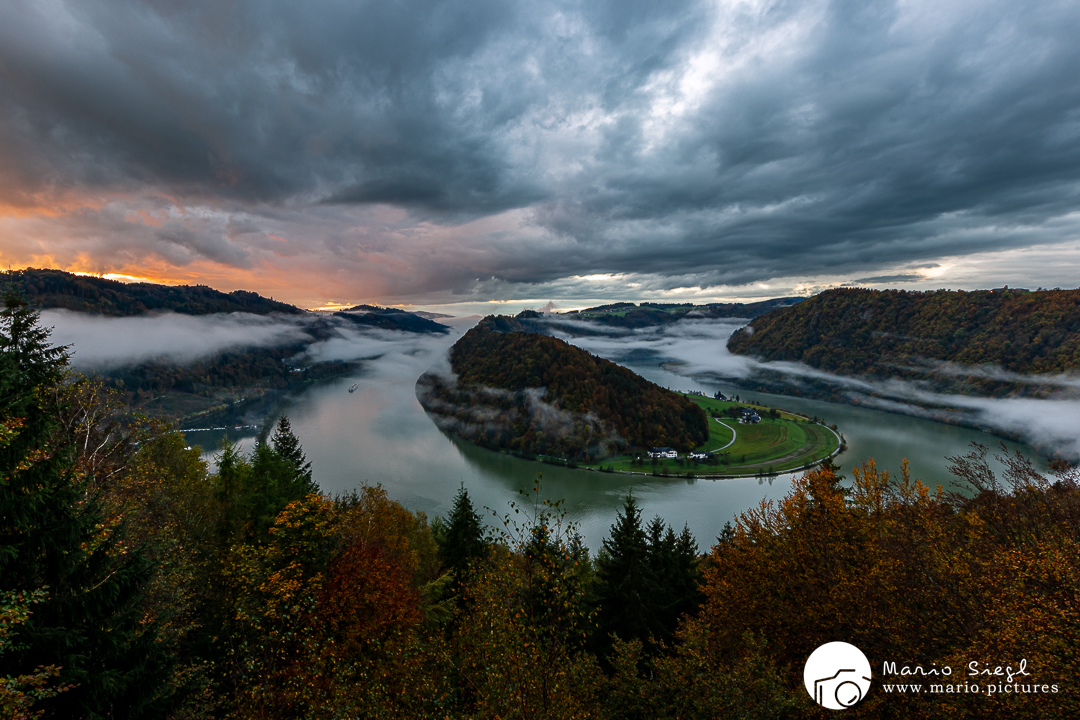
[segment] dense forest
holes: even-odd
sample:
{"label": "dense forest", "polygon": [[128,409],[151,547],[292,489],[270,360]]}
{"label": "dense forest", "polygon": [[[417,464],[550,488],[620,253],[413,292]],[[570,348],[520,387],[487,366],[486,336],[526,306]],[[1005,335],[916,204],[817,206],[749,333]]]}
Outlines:
{"label": "dense forest", "polygon": [[427,372],[417,383],[417,397],[441,427],[486,447],[585,460],[601,458],[628,447],[670,446],[685,451],[703,444],[708,438],[707,417],[700,407],[683,397],[651,383],[631,371],[553,337],[525,331],[526,325],[514,318],[489,316],[467,333],[451,348],[450,361],[454,379]]}
{"label": "dense forest", "polygon": [[913,292],[889,290],[837,289],[824,292],[805,302],[764,315],[732,335],[727,346],[732,352],[757,356],[763,359],[799,361],[832,372],[850,375],[894,376],[907,370],[918,372],[934,371],[942,362],[966,366],[993,365],[1013,373],[1036,374],[1060,373],[1080,368],[1080,290],[1020,291],[951,291]]}
{"label": "dense forest", "polygon": [[290,343],[276,347],[239,348],[224,351],[212,357],[182,364],[165,360],[145,362],[137,365],[110,369],[100,375],[110,390],[118,391],[118,398],[131,408],[160,418],[180,421],[184,427],[206,426],[208,413],[213,413],[213,424],[260,420],[259,416],[270,414],[282,396],[317,381],[333,378],[357,370],[360,362],[338,360],[296,365],[294,359],[306,349],[307,343]]}
{"label": "dense forest", "polygon": [[385,308],[376,306],[364,305],[351,308],[347,311],[334,313],[335,317],[342,318],[356,325],[372,327],[388,330],[421,333],[449,333],[449,327],[417,313],[412,313],[396,308]]}
{"label": "dense forest", "polygon": [[724,318],[754,318],[779,308],[788,307],[803,300],[792,297],[743,304],[739,303],[713,303],[701,305],[687,304],[669,304],[645,302],[638,304],[622,302],[559,314],[559,317],[585,320],[615,327],[636,328],[670,324],[683,319]]}
{"label": "dense forest", "polygon": [[0,276],[0,292],[14,292],[24,297],[31,306],[40,309],[64,309],[110,316],[128,316],[167,311],[190,315],[239,312],[263,315],[274,313],[298,315],[306,311],[294,306],[263,297],[253,292],[240,290],[224,293],[205,286],[169,285],[150,283],[127,283],[90,276],[81,276],[58,270],[32,269],[5,271]]}
{"label": "dense forest", "polygon": [[[855,716],[881,718],[1076,717],[1080,712],[1076,642],[1080,620],[1080,472],[1061,462],[1044,476],[1020,456],[1003,456],[1004,474],[995,476],[983,446],[952,460],[952,471],[970,490],[953,494],[867,463],[846,477],[829,465],[798,478],[782,501],[764,503],[720,529],[713,548],[701,555],[694,538],[657,518],[647,521],[631,493],[595,557],[541,486],[533,483],[494,526],[486,526],[462,486],[446,519],[409,511],[373,486],[334,498],[320,494],[300,441],[286,421],[247,455],[227,446],[212,470],[167,426],[127,416],[100,385],[71,373],[32,311],[10,296],[0,315],[0,716],[7,718],[326,719],[330,718],[688,720],[833,717],[804,690],[803,666],[811,650],[837,639],[857,645],[870,660],[873,678]],[[900,675],[904,666],[952,671],[935,677]]]}

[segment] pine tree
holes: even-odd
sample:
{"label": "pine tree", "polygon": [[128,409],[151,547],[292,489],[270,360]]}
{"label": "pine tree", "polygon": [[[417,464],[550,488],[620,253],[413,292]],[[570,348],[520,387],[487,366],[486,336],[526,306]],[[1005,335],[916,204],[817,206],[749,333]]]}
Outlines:
{"label": "pine tree", "polygon": [[597,622],[601,635],[593,644],[600,655],[606,655],[608,648],[607,635],[614,635],[623,640],[641,640],[649,654],[657,653],[660,643],[671,644],[681,618],[696,613],[703,599],[699,587],[702,577],[697,554],[697,543],[687,527],[678,535],[657,516],[643,530],[640,517],[641,511],[633,497],[629,494],[597,561]]}
{"label": "pine tree", "polygon": [[144,623],[140,610],[141,592],[153,569],[140,553],[122,546],[122,525],[104,517],[99,482],[87,468],[77,466],[75,438],[59,421],[66,406],[60,388],[67,362],[66,349],[48,346],[49,331],[39,325],[38,316],[20,299],[8,294],[0,320],[0,593],[37,593],[43,599],[16,632],[12,648],[0,657],[0,677],[26,675],[40,666],[59,666],[58,683],[75,687],[41,703],[43,711],[55,717],[134,717],[162,712],[152,706],[159,693],[163,669],[152,623]]}
{"label": "pine tree", "polygon": [[735,531],[734,527],[730,521],[727,521],[722,529],[721,533],[717,538],[718,545],[722,546],[729,546],[733,544],[735,536]]}
{"label": "pine tree", "polygon": [[460,585],[460,580],[468,570],[470,562],[486,558],[488,547],[485,539],[480,515],[476,512],[463,483],[456,496],[439,550],[440,559],[446,569],[453,570],[458,579],[455,584]]}
{"label": "pine tree", "polygon": [[655,579],[652,596],[649,598],[651,607],[649,615],[652,621],[651,628],[656,640],[669,642],[673,636],[678,617],[676,608],[677,598],[672,585],[679,582],[677,567],[677,540],[672,529],[657,515],[647,526],[647,555],[649,566]]}
{"label": "pine tree", "polygon": [[239,542],[245,536],[250,515],[249,500],[246,491],[250,485],[248,478],[251,470],[250,465],[240,452],[236,444],[223,437],[216,458],[217,471],[214,477],[214,489],[217,501],[221,509],[217,531],[219,549],[224,552],[232,543]]}

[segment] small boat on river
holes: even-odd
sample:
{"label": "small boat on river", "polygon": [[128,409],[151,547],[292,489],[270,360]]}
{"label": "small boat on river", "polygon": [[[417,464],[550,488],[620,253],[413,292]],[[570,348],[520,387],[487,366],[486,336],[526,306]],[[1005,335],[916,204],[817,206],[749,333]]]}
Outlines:
{"label": "small boat on river", "polygon": [[358,385],[354,383],[348,388],[348,392],[351,393],[355,392],[358,386]]}

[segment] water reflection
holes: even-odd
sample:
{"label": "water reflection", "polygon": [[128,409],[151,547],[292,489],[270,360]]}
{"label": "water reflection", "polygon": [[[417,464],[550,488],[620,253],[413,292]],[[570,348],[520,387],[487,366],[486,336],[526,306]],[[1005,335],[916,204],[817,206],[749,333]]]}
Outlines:
{"label": "water reflection", "polygon": [[[701,389],[711,394],[718,390],[731,395],[738,394],[742,400],[754,399],[769,405],[823,418],[828,424],[836,424],[846,441],[849,448],[834,460],[850,473],[851,468],[873,458],[879,467],[898,473],[903,459],[908,459],[912,475],[930,485],[942,484],[949,488],[955,480],[947,471],[947,457],[969,453],[971,441],[986,444],[997,450],[1002,441],[1010,451],[1018,450],[1032,458],[1040,468],[1045,468],[1045,462],[1027,446],[1002,439],[989,433],[908,416],[849,405],[766,393],[731,384],[692,380],[669,371],[658,365],[629,365],[635,372],[660,385],[674,389]],[[995,469],[1002,469],[1000,464],[992,462]]]}
{"label": "water reflection", "polygon": [[[679,530],[685,524],[694,533],[703,549],[710,546],[726,521],[766,499],[779,499],[790,489],[791,475],[766,479],[694,480],[598,473],[543,464],[488,451],[444,435],[426,415],[413,394],[416,378],[437,361],[473,321],[463,323],[449,336],[431,336],[392,346],[383,356],[366,362],[356,377],[346,377],[312,388],[290,402],[286,410],[313,466],[315,478],[326,492],[343,493],[365,484],[381,483],[392,497],[413,509],[446,516],[460,484],[464,483],[478,508],[486,505],[501,517],[522,488],[531,488],[537,475],[542,473],[545,496],[564,499],[569,518],[579,523],[587,544],[595,553],[606,536],[625,495],[631,488],[643,507],[646,520],[658,514]],[[769,395],[706,382],[698,382],[668,372],[653,362],[626,365],[652,381],[676,389],[723,390],[757,398],[767,403],[826,418],[843,432],[850,448],[838,460],[846,470],[871,456],[889,470],[898,470],[902,456],[910,459],[913,474],[931,483],[948,482],[945,456],[964,453],[972,440],[995,441],[986,434],[899,415],[829,403]],[[352,383],[359,385],[354,393],[347,392]],[[497,522],[488,512],[489,523]]]}

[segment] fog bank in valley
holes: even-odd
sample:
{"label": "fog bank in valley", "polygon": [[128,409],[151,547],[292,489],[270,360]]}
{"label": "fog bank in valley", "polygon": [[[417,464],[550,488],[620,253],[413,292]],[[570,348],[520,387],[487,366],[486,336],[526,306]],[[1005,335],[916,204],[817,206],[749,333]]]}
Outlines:
{"label": "fog bank in valley", "polygon": [[357,325],[330,315],[287,316],[238,313],[195,316],[169,313],[130,317],[107,317],[62,310],[41,311],[41,324],[52,329],[51,342],[69,347],[73,367],[83,371],[107,371],[148,362],[169,362],[181,365],[212,357],[224,351],[243,348],[275,347],[297,343],[307,345],[296,358],[296,363],[303,364],[340,360],[348,361],[389,356],[399,358],[415,355],[426,349],[438,348],[440,353],[454,341],[446,335],[411,333]]}
{"label": "fog bank in valley", "polygon": [[305,339],[302,320],[292,317],[259,315],[240,313],[195,316],[172,313],[130,317],[107,317],[61,310],[46,310],[40,313],[42,325],[52,328],[52,343],[70,346],[72,365],[81,370],[106,370],[153,361],[169,361],[182,364],[213,356],[225,350],[242,347],[269,347]]}
{"label": "fog bank in valley", "polygon": [[[553,334],[597,355],[623,364],[664,363],[668,369],[686,377],[749,384],[758,372],[780,373],[793,387],[808,381],[824,381],[860,405],[923,417],[938,417],[944,407],[956,418],[1017,436],[1045,452],[1055,451],[1071,457],[1080,457],[1080,375],[1024,376],[989,367],[969,369],[937,363],[934,369],[943,373],[975,375],[1048,387],[1055,391],[1050,398],[990,398],[932,392],[920,381],[863,379],[841,376],[793,362],[763,362],[728,352],[725,341],[744,320],[684,320],[668,325],[637,329],[618,328],[549,316]],[[450,334],[420,334],[364,327],[325,316],[288,317],[235,314],[192,316],[167,313],[151,316],[111,318],[57,310],[42,311],[42,324],[53,329],[52,342],[70,346],[75,369],[105,371],[151,361],[189,363],[240,347],[272,347],[301,341],[308,345],[294,360],[302,364],[339,360],[365,360],[362,383],[401,385],[396,401],[414,403],[413,384],[424,371],[448,372],[447,352],[457,338],[478,320],[474,317],[441,321],[455,328]],[[320,340],[307,332],[316,320],[324,323]]]}
{"label": "fog bank in valley", "polygon": [[1080,399],[1075,391],[1080,385],[1080,375],[1063,374],[1048,376],[1021,375],[990,367],[969,369],[935,362],[932,367],[947,374],[963,374],[1044,386],[1055,391],[1051,398],[992,398],[932,392],[921,382],[897,379],[881,380],[848,377],[830,373],[796,362],[762,362],[746,356],[730,354],[726,346],[728,336],[747,321],[735,320],[694,320],[686,319],[673,324],[632,330],[610,328],[593,324],[590,330],[604,335],[578,336],[585,323],[575,321],[576,327],[569,327],[560,320],[551,322],[556,335],[599,356],[620,362],[664,362],[669,370],[690,378],[696,377],[748,383],[759,372],[779,373],[794,387],[808,380],[825,381],[859,404],[888,411],[932,418],[941,415],[923,406],[949,408],[953,416],[961,420],[1014,435],[1045,452],[1057,452],[1072,458],[1080,457]]}

